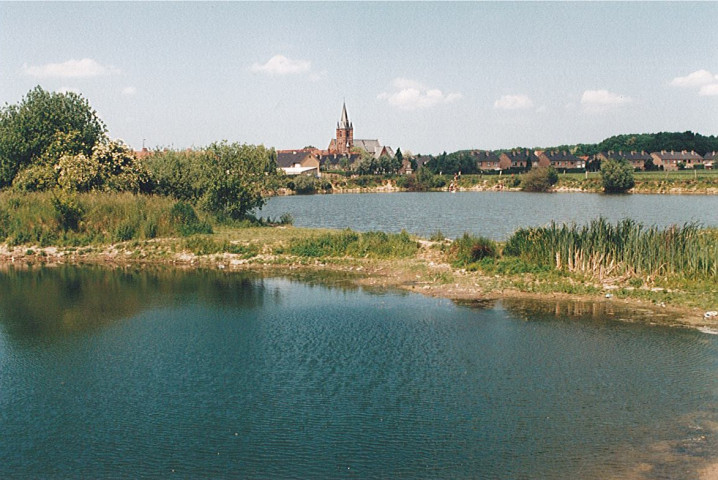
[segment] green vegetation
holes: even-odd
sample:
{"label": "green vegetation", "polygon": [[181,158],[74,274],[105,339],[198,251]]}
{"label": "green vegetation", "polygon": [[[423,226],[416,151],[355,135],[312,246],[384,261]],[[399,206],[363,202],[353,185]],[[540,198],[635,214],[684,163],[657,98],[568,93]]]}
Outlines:
{"label": "green vegetation", "polygon": [[625,160],[618,161],[613,159],[609,159],[601,163],[601,175],[603,188],[606,193],[624,193],[634,187],[635,183],[634,178],[633,167]]}
{"label": "green vegetation", "polygon": [[494,258],[498,256],[499,249],[495,241],[479,236],[479,237],[464,233],[464,235],[452,242],[449,252],[453,267],[461,267],[476,268],[476,263],[486,258]]}
{"label": "green vegetation", "polygon": [[291,189],[297,194],[303,195],[312,194],[319,192],[326,193],[330,193],[332,189],[332,184],[327,180],[319,179],[312,176],[300,175],[289,181],[288,186]]}
{"label": "green vegetation", "polygon": [[521,190],[529,192],[547,192],[552,186],[558,182],[558,174],[553,167],[535,167],[527,173],[523,175],[523,179],[521,181]]}
{"label": "green vegetation", "polygon": [[359,233],[349,230],[345,230],[340,232],[326,233],[316,237],[297,240],[292,242],[286,250],[280,248],[277,253],[286,253],[302,257],[342,257],[346,256],[360,258],[407,258],[416,254],[418,247],[418,243],[410,237],[408,233],[404,231],[398,234],[389,234],[382,232],[375,232]]}
{"label": "green vegetation", "polygon": [[[67,246],[77,246],[95,244],[105,244],[133,239],[147,239],[185,235],[193,224],[184,217],[178,219],[173,200],[165,197],[135,195],[127,193],[88,193],[42,192],[31,194],[22,194],[10,191],[0,192],[0,242],[6,242],[10,245]],[[197,220],[198,225],[207,225],[206,221]],[[196,227],[198,231],[205,231]]]}
{"label": "green vegetation", "polygon": [[27,94],[18,105],[7,105],[0,110],[0,188],[10,186],[20,170],[30,167],[37,168],[53,164],[63,155],[82,155],[89,157],[96,146],[107,141],[105,126],[86,100],[79,95],[71,92],[65,93],[47,92],[38,86]]}
{"label": "green vegetation", "polygon": [[626,275],[647,278],[670,275],[691,279],[718,279],[718,236],[715,231],[702,230],[692,223],[680,227],[676,226],[661,230],[655,227],[648,228],[630,219],[623,220],[614,225],[601,218],[585,226],[551,224],[547,227],[518,229],[507,241],[504,250],[505,256],[515,256],[527,262],[556,269],[582,273],[601,278]]}

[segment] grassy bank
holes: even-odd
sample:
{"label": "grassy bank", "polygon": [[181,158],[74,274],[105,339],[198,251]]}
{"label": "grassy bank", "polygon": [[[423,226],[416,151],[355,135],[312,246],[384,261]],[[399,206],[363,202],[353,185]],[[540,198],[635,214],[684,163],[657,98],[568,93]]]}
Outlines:
{"label": "grassy bank", "polygon": [[0,260],[6,264],[87,262],[130,264],[153,263],[229,269],[341,271],[358,275],[357,281],[377,286],[398,287],[453,298],[476,299],[522,294],[535,295],[564,295],[597,298],[611,297],[649,304],[690,308],[705,311],[718,309],[718,231],[691,225],[661,229],[646,227],[627,220],[613,225],[600,218],[586,226],[561,225],[517,230],[504,244],[468,235],[452,241],[437,235],[427,240],[400,233],[332,231],[281,226],[270,227],[247,223],[221,224],[198,213],[187,205],[161,198],[126,195],[93,195],[72,197],[81,214],[68,225],[57,199],[48,194],[21,196],[0,195],[0,214],[4,219],[0,233]]}
{"label": "grassy bank", "polygon": [[[718,170],[682,170],[684,171],[634,172],[635,185],[631,192],[635,193],[694,194],[718,194]],[[370,192],[401,191],[411,190],[411,183],[407,176],[401,175],[386,176],[380,175],[347,176],[336,174],[326,174],[321,178],[326,187],[316,193]],[[492,172],[485,174],[465,174],[458,178],[458,188],[465,191],[480,190],[519,190],[524,173],[502,174]],[[553,187],[553,191],[579,191],[593,193],[599,193],[603,191],[600,172],[576,173],[563,173],[559,172],[559,182]],[[445,190],[453,179],[453,175],[435,175],[436,186],[428,190]]]}

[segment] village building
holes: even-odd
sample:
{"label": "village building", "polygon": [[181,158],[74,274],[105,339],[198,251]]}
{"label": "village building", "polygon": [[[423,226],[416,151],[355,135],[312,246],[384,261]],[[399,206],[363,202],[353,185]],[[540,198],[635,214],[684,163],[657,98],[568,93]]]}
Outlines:
{"label": "village building", "polygon": [[355,149],[360,149],[372,154],[375,158],[379,158],[384,155],[391,157],[395,156],[392,148],[387,146],[382,146],[377,139],[354,139],[353,123],[349,121],[345,102],[342,108],[341,117],[336,127],[336,134],[335,138],[331,139],[326,152],[321,152],[322,155],[335,155],[346,156],[357,151]]}
{"label": "village building", "polygon": [[527,167],[532,167],[534,163],[538,162],[538,159],[532,151],[527,149],[521,149],[508,152],[501,153],[499,157],[499,167],[501,170],[516,169],[526,169]]}
{"label": "village building", "polygon": [[298,150],[281,150],[277,152],[277,167],[283,171],[286,175],[309,175],[320,176],[320,161],[313,149],[302,149]]}
{"label": "village building", "polygon": [[703,158],[703,163],[705,168],[707,169],[711,169],[715,168],[718,155],[718,153],[714,151],[710,152],[707,152]]}
{"label": "village building", "polygon": [[639,152],[633,151],[629,152],[617,151],[610,151],[606,152],[600,152],[595,157],[601,161],[612,159],[617,161],[621,160],[625,160],[636,170],[644,170],[647,162],[653,161],[653,157],[648,153],[644,151]]}
{"label": "village building", "polygon": [[493,152],[489,151],[477,150],[472,150],[471,153],[475,160],[477,168],[480,170],[501,170],[500,163],[500,157]]}
{"label": "village building", "polygon": [[538,166],[545,167],[551,166],[557,170],[566,169],[580,169],[585,168],[586,164],[585,160],[567,151],[559,151],[553,150],[551,151],[537,151],[536,154],[538,158]]}
{"label": "village building", "polygon": [[663,167],[663,170],[678,170],[681,164],[685,168],[692,168],[696,165],[704,163],[704,158],[700,155],[693,151],[689,152],[685,150],[679,152],[665,151],[650,153],[653,159],[653,163],[660,168]]}

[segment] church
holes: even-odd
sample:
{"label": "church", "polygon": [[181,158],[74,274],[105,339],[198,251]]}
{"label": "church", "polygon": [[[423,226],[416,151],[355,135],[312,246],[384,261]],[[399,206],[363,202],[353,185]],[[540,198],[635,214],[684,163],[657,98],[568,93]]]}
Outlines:
{"label": "church", "polygon": [[347,156],[352,153],[353,149],[359,148],[371,154],[376,158],[378,158],[383,155],[393,157],[394,153],[391,147],[381,145],[377,139],[354,139],[353,125],[349,120],[345,102],[342,108],[341,117],[336,127],[336,136],[331,140],[327,149],[326,154],[333,155]]}

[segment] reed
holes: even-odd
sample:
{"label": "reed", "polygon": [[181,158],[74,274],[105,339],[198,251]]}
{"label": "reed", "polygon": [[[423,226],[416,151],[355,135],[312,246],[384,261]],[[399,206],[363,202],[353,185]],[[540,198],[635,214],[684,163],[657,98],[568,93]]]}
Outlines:
{"label": "reed", "polygon": [[305,257],[343,257],[347,256],[357,258],[407,258],[413,256],[418,249],[418,243],[410,237],[408,233],[404,231],[398,234],[389,234],[382,232],[374,232],[358,233],[348,229],[337,233],[328,233],[313,237],[300,239],[292,241],[286,251],[293,255]]}
{"label": "reed", "polygon": [[526,261],[563,270],[588,274],[601,278],[629,275],[645,277],[662,276],[679,276],[696,279],[707,278],[718,278],[718,232],[702,229],[694,223],[665,228],[647,227],[630,219],[625,219],[613,224],[601,217],[584,226],[552,223],[545,227],[519,229],[508,240],[504,249],[504,255],[519,257]]}

